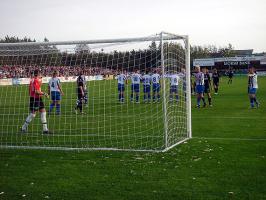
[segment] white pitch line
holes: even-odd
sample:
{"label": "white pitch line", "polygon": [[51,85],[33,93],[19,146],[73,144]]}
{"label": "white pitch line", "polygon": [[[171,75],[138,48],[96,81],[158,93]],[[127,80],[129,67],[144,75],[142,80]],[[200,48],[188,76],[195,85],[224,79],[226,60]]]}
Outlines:
{"label": "white pitch line", "polygon": [[240,117],[236,116],[235,117],[233,116],[224,116],[220,117],[214,116],[210,117],[206,116],[192,116],[192,120],[193,118],[202,119],[258,119],[265,120],[266,118],[264,117],[259,117],[261,116],[256,117],[252,117],[238,116]]}
{"label": "white pitch line", "polygon": [[266,141],[266,138],[224,138],[216,137],[218,138],[210,137],[191,137],[196,139],[200,139],[205,140],[203,139],[210,140],[225,140],[240,141]]}

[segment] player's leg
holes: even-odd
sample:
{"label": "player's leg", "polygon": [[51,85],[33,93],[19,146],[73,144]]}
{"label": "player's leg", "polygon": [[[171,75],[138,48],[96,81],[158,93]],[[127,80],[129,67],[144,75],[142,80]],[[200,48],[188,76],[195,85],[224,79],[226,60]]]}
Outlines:
{"label": "player's leg", "polygon": [[255,93],[253,98],[257,108],[261,105],[260,104],[258,100],[257,99],[256,95]]}
{"label": "player's leg", "polygon": [[78,106],[77,106],[81,114],[83,111],[83,98],[81,97],[79,97]]}
{"label": "player's leg", "polygon": [[205,94],[209,91],[208,90],[206,87],[202,86],[202,91],[201,98],[203,102],[203,107],[206,107],[206,103],[204,95]]}
{"label": "player's leg", "polygon": [[155,102],[156,88],[155,84],[153,84],[152,87],[152,96],[153,102]]}
{"label": "player's leg", "polygon": [[145,85],[143,85],[143,99],[144,103],[146,103],[148,94],[147,93],[147,86]]}
{"label": "player's leg", "polygon": [[40,112],[42,127],[43,125],[43,133],[45,134],[49,133],[48,129],[46,116],[46,112],[45,108],[42,108],[38,111]]}
{"label": "player's leg", "polygon": [[202,96],[202,94],[201,93],[197,93],[197,107],[200,108],[200,103]]}
{"label": "player's leg", "polygon": [[251,89],[250,90],[251,97],[253,100],[253,105],[255,103],[257,108],[258,108],[260,104],[259,101],[258,101],[256,96],[257,88],[253,88]]}
{"label": "player's leg", "polygon": [[172,103],[173,100],[173,86],[170,86],[170,90],[169,99]]}
{"label": "player's leg", "polygon": [[148,98],[148,102],[152,101],[151,100],[151,86],[148,86],[148,90],[147,94]]}
{"label": "player's leg", "polygon": [[153,102],[157,101],[156,100],[156,92],[157,91],[153,90]]}
{"label": "player's leg", "polygon": [[157,88],[157,100],[159,103],[160,99],[160,85],[158,83]]}
{"label": "player's leg", "polygon": [[122,85],[121,90],[121,102],[124,103],[124,97],[125,85]]}
{"label": "player's leg", "polygon": [[212,100],[210,90],[207,94],[208,98],[209,106],[212,106]]}
{"label": "player's leg", "polygon": [[26,132],[30,123],[36,116],[36,112],[34,111],[30,112],[30,113],[27,117],[21,129],[22,132]]}
{"label": "player's leg", "polygon": [[86,88],[85,92],[83,100],[84,98],[84,103],[87,107],[88,103],[88,92]]}
{"label": "player's leg", "polygon": [[122,91],[121,84],[118,84],[118,101],[121,102],[122,96]]}
{"label": "player's leg", "polygon": [[175,86],[175,99],[177,103],[179,99],[178,90],[178,86]]}
{"label": "player's leg", "polygon": [[121,94],[121,100],[120,100],[123,104],[124,100],[124,91],[122,89]]}
{"label": "player's leg", "polygon": [[38,102],[38,106],[41,118],[41,122],[43,127],[43,133],[45,134],[49,133],[48,129],[46,116],[46,112],[42,98],[37,99],[39,100]]}
{"label": "player's leg", "polygon": [[136,102],[139,103],[139,99],[140,85],[139,84],[135,84],[134,91],[135,89],[136,98]]}
{"label": "player's leg", "polygon": [[249,93],[250,104],[251,108],[254,108],[254,101],[253,94]]}
{"label": "player's leg", "polygon": [[53,90],[50,94],[52,102],[51,100],[51,102],[49,108],[48,114],[52,114],[51,113],[53,109],[56,104],[55,102],[56,100],[55,92]]}
{"label": "player's leg", "polygon": [[200,108],[200,105],[201,97],[199,89],[200,89],[199,86],[196,86],[195,88],[197,95],[197,102],[196,107],[199,108]]}
{"label": "player's leg", "polygon": [[134,92],[134,85],[132,83],[131,88],[131,90],[130,101],[133,102]]}
{"label": "player's leg", "polygon": [[60,115],[61,110],[61,106],[60,101],[55,101],[56,109],[56,114],[59,115]]}
{"label": "player's leg", "polygon": [[56,114],[59,115],[61,111],[61,103],[60,105],[61,96],[60,92],[56,92],[56,98],[55,96],[56,102],[55,100],[56,108]]}
{"label": "player's leg", "polygon": [[25,121],[21,129],[22,132],[26,132],[28,128],[28,126],[32,120],[36,117],[36,112],[37,110],[35,98],[31,97],[30,98],[30,103],[29,108],[30,112]]}
{"label": "player's leg", "polygon": [[78,93],[78,95],[76,105],[75,111],[77,115],[77,111],[79,110],[81,114],[82,112],[83,97],[82,94]]}

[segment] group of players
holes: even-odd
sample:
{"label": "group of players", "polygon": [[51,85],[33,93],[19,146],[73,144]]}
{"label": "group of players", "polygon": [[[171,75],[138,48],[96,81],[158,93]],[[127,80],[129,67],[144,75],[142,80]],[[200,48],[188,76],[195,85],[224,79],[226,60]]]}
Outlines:
{"label": "group of players", "polygon": [[[148,71],[145,72],[145,74],[141,75],[139,70],[136,70],[135,72],[130,75],[126,75],[126,71],[122,72],[117,76],[118,88],[118,100],[120,103],[124,103],[125,99],[125,94],[124,96],[125,88],[125,83],[126,85],[129,78],[131,81],[131,90],[130,101],[133,102],[140,103],[140,98],[139,100],[140,92],[140,88],[141,82],[143,85],[143,98],[144,103],[156,102],[160,103],[160,95],[161,83],[160,85],[161,76],[157,70],[155,70],[152,74]],[[178,87],[180,80],[184,80],[185,75],[181,73],[174,73],[167,76],[168,79],[169,77],[170,83],[170,101],[174,101],[174,97],[177,102],[179,97],[178,94]],[[152,98],[151,95],[151,90],[152,92]],[[134,99],[135,96],[135,101]]]}
{"label": "group of players", "polygon": [[[28,126],[35,117],[38,110],[40,112],[43,129],[43,134],[48,134],[52,133],[48,129],[47,125],[46,112],[42,98],[42,96],[51,97],[51,102],[48,114],[52,112],[54,107],[56,107],[56,114],[60,115],[60,103],[61,97],[64,93],[60,84],[60,80],[56,71],[53,73],[53,77],[49,80],[48,87],[48,93],[46,93],[41,90],[42,80],[39,70],[34,70],[34,77],[31,78],[29,86],[30,105],[29,106],[30,113],[27,117],[21,129],[23,133],[27,132]],[[152,102],[160,102],[160,89],[161,87],[160,82],[161,76],[158,71],[155,70],[153,74],[149,74],[148,70],[144,75],[140,74],[139,70],[137,70],[129,76],[125,72],[121,72],[117,77],[117,87],[119,95],[117,100],[121,103],[124,103],[125,99],[125,85],[128,79],[131,79],[131,90],[130,101],[133,102],[135,97],[135,102],[139,103],[140,84],[143,83],[144,103]],[[211,77],[206,68],[200,69],[200,65],[195,67],[196,72],[194,76],[195,80],[193,84],[197,95],[197,103],[196,107],[200,109],[200,102],[203,101],[203,108],[207,105],[203,94],[207,94],[208,98],[209,106],[212,106],[211,91],[210,93],[211,85]],[[88,102],[86,79],[84,75],[80,74],[77,78],[77,103],[74,112],[84,114],[83,109],[83,102],[86,106]],[[179,82],[183,81],[183,90],[186,91],[185,74],[183,73],[173,73],[164,77],[170,79],[170,93],[169,97],[170,101],[176,100],[178,103],[178,92]],[[252,66],[249,70],[248,91],[251,108],[259,107],[259,102],[257,101],[256,94],[258,86],[256,70]],[[218,94],[219,82],[220,77],[216,69],[212,72],[213,86],[216,94]],[[151,97],[151,89],[152,91],[152,100]]]}
{"label": "group of players", "polygon": [[211,77],[207,69],[206,68],[200,69],[200,66],[196,66],[195,69],[196,70],[194,83],[192,85],[193,88],[192,91],[197,93],[197,103],[196,107],[199,108],[200,108],[200,103],[202,99],[203,103],[203,107],[206,107],[207,104],[206,103],[204,95],[205,94],[207,95],[208,99],[209,106],[212,107],[212,100],[211,93],[212,83],[213,83],[213,87],[215,91],[215,94],[219,94],[218,93],[219,86],[220,76],[215,68],[212,74],[212,76],[213,82],[211,82]]}
{"label": "group of players", "polygon": [[[206,107],[206,102],[203,94],[207,94],[208,98],[209,106],[212,106],[212,102],[210,90],[212,86],[211,85],[211,78],[206,68],[200,69],[200,65],[195,67],[196,72],[195,74],[195,78],[194,87],[197,94],[197,102],[196,107],[200,109],[200,105],[201,99],[203,102],[203,107]],[[254,67],[250,67],[249,69],[248,76],[248,94],[250,101],[250,106],[252,109],[256,107],[257,108],[258,108],[260,104],[257,99],[256,94],[258,87],[257,73]],[[212,74],[213,83],[213,87],[216,95],[218,93],[220,76],[217,71],[215,68]],[[228,75],[229,79],[228,80],[228,84],[232,84],[233,73],[231,70]]]}

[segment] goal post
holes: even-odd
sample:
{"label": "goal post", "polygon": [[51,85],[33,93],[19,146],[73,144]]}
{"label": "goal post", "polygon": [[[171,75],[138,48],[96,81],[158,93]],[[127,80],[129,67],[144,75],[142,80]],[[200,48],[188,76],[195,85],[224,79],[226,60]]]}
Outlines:
{"label": "goal post", "polygon": [[[191,126],[190,53],[189,36],[162,32],[146,37],[74,41],[14,43],[0,43],[0,148],[52,149],[57,150],[113,150],[162,152],[166,151],[192,137]],[[52,134],[43,134],[43,116],[40,116],[38,104],[34,109],[36,113],[28,123],[27,119],[33,109],[30,110],[29,84],[34,78],[34,70],[39,70],[41,75],[40,81],[42,82],[41,90],[46,92],[53,87],[50,80],[58,80],[63,92],[60,99],[56,99],[53,94],[58,93],[49,92],[50,98],[41,97],[47,114],[47,125]],[[27,129],[21,133],[21,128],[27,121]],[[80,86],[83,92],[81,98],[79,90]]]}

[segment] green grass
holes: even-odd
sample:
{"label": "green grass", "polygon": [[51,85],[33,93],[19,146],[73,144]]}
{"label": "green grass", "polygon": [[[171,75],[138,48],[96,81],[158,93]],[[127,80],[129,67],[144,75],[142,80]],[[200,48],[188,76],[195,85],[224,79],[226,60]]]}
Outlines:
{"label": "green grass", "polygon": [[[186,143],[180,145],[165,153],[151,153],[96,151],[61,151],[0,149],[0,199],[115,199],[233,199],[266,199],[266,86],[266,78],[259,76],[259,85],[258,98],[261,102],[261,108],[253,110],[249,109],[249,104],[246,92],[246,77],[236,77],[232,85],[226,85],[226,79],[222,80],[219,95],[213,97],[213,108],[197,109],[193,107],[192,112],[193,138]],[[26,97],[25,87],[17,87],[17,91],[21,91],[15,102],[20,102],[22,107],[16,106],[13,111],[11,96],[6,96],[6,102],[10,107],[4,111],[12,112],[18,109],[18,115],[7,118],[2,117],[1,132],[5,128],[12,132],[12,140],[2,132],[1,143],[29,140],[28,145],[38,144],[38,140],[43,145],[60,143],[63,139],[53,139],[46,142],[49,138],[42,138],[38,133],[41,129],[36,118],[27,136],[22,138],[16,132],[21,123],[21,118],[26,116],[27,109],[25,105]],[[114,99],[110,106],[105,108],[107,113],[117,113],[125,111],[129,114],[138,114],[134,119],[137,120],[136,132],[137,136],[147,135],[158,136],[162,127],[159,121],[154,122],[153,127],[149,128],[142,119],[138,109],[146,108],[148,112],[156,112],[151,110],[150,105],[137,105],[120,107]],[[136,136],[122,146],[128,146],[132,142],[132,147],[141,148],[147,146],[156,148],[162,146],[158,139],[140,144]],[[89,123],[88,128],[92,127],[100,134],[102,130],[96,130],[97,120],[101,119],[102,106],[106,102],[94,108],[89,107],[88,111],[94,112],[94,116],[100,117]],[[107,144],[95,136],[93,144],[97,146],[105,144],[113,146],[123,144],[118,140],[110,140]],[[70,113],[71,107],[63,107],[63,112],[68,112],[72,120],[81,120]],[[74,142],[69,144],[80,146],[79,138],[70,137]],[[161,114],[161,104],[155,105],[158,109],[157,116]],[[6,88],[0,88],[0,95],[6,94]],[[49,120],[50,125],[54,119],[58,123],[58,118],[52,116]],[[95,81],[95,96],[100,87]],[[114,126],[107,120],[105,126],[110,128]],[[11,129],[7,124],[17,124],[16,128]],[[3,112],[2,102],[3,96],[1,96],[0,110]],[[195,105],[195,97],[192,97],[192,104]],[[88,115],[83,120],[92,120]],[[66,140],[60,144],[69,145]],[[113,94],[115,99],[116,94],[111,91],[110,95]],[[123,129],[125,136],[129,134]],[[67,128],[67,124],[60,126]],[[90,143],[91,138],[85,142]],[[56,131],[58,126],[54,124]],[[149,118],[149,123],[153,123]]]}

